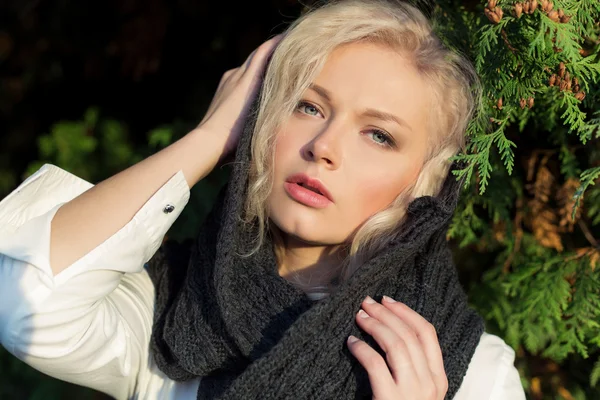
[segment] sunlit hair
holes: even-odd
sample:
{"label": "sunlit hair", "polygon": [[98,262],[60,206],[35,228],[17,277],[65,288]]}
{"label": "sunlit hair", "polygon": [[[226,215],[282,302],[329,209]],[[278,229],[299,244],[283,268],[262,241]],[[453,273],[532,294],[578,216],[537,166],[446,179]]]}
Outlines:
{"label": "sunlit hair", "polygon": [[245,211],[245,222],[258,224],[259,232],[253,251],[257,250],[269,232],[274,235],[275,251],[283,244],[274,227],[269,226],[267,200],[272,188],[275,136],[278,130],[293,113],[301,97],[322,69],[329,54],[339,46],[355,42],[366,42],[381,45],[399,52],[417,69],[428,86],[431,98],[428,152],[418,178],[385,209],[368,218],[356,231],[348,244],[346,260],[338,271],[340,280],[348,279],[361,264],[381,250],[401,227],[408,203],[416,197],[437,194],[450,166],[448,159],[464,148],[466,127],[481,97],[477,76],[470,62],[457,51],[446,48],[434,32],[432,25],[419,9],[403,2],[386,0],[338,0],[311,9],[291,24],[274,52],[266,72],[251,147],[252,157]]}

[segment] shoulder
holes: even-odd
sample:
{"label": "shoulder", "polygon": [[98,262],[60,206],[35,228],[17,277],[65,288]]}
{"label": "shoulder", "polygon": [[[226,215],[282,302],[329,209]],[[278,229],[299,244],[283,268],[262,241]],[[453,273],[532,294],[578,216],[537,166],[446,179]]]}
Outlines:
{"label": "shoulder", "polygon": [[484,332],[481,338],[469,365],[467,372],[454,400],[464,400],[481,399],[498,400],[511,399],[517,400],[526,399],[520,379],[518,371],[514,366],[515,354],[514,350],[503,341],[500,337]]}

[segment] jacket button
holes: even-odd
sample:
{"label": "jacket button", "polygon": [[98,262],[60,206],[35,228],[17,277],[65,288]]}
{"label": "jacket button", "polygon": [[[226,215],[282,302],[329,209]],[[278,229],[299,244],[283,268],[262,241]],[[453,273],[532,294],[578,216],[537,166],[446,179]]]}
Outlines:
{"label": "jacket button", "polygon": [[166,214],[170,213],[176,208],[173,205],[169,204],[164,207],[163,212]]}

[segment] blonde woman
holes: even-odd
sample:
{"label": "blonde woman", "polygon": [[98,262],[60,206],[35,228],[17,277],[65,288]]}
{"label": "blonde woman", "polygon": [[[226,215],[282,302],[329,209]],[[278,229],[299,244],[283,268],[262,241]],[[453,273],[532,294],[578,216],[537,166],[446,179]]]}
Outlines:
{"label": "blonde woman", "polygon": [[[400,1],[334,1],[305,13],[282,34],[261,45],[241,67],[225,72],[209,109],[197,128],[164,150],[94,186],[52,165],[45,165],[0,203],[1,238],[0,243],[0,341],[11,353],[51,376],[100,390],[116,398],[171,399],[524,399],[524,395],[514,363],[514,352],[498,337],[485,333],[483,321],[468,305],[444,238],[459,192],[448,159],[464,147],[464,131],[478,100],[477,79],[470,64],[461,56],[444,48],[419,10]],[[161,241],[188,201],[190,188],[227,158],[234,158],[231,178],[195,241],[187,245]]]}

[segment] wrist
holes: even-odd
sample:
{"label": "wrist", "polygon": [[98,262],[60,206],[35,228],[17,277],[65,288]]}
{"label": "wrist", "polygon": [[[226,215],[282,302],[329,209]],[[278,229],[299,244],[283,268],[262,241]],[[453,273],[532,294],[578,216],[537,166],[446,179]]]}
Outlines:
{"label": "wrist", "polygon": [[224,147],[223,140],[211,131],[199,128],[195,128],[179,140],[177,144],[183,151],[185,155],[184,161],[187,171],[188,181],[190,188],[209,174],[218,164],[223,157]]}

